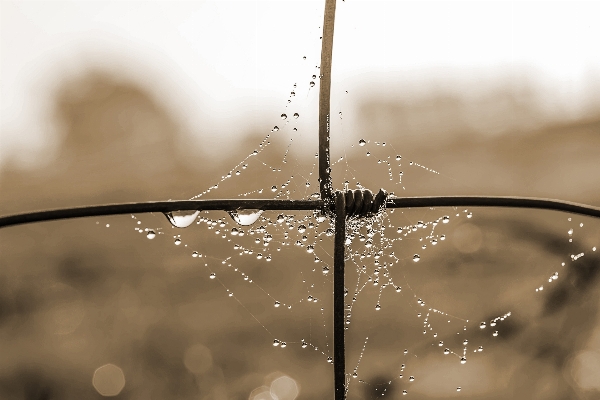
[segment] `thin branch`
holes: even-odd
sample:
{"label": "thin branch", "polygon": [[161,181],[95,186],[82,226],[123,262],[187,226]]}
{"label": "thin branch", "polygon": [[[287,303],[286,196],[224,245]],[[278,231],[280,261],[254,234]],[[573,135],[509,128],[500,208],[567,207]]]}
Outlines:
{"label": "thin branch", "polygon": [[333,286],[334,286],[333,295],[333,322],[334,338],[333,342],[334,350],[334,355],[333,359],[334,367],[334,400],[344,400],[346,396],[345,349],[345,255],[346,225],[345,194],[339,191],[335,193],[335,228]]}
{"label": "thin branch", "polygon": [[320,200],[288,200],[266,199],[218,199],[216,200],[201,200],[167,201],[132,203],[113,204],[40,211],[0,217],[0,228],[9,226],[54,220],[99,216],[159,212],[163,213],[181,210],[215,210],[232,211],[238,209],[283,210],[309,210],[320,209],[324,206],[324,202]]}
{"label": "thin branch", "polygon": [[420,197],[392,198],[387,200],[386,208],[393,208],[430,207],[447,207],[451,206],[462,207],[503,207],[518,208],[541,209],[565,212],[600,218],[600,207],[596,207],[578,203],[549,199],[537,198],[515,197],[467,196],[436,196],[432,197]]}
{"label": "thin branch", "polygon": [[320,188],[321,198],[326,201],[330,201],[333,199],[331,178],[330,153],[330,107],[331,73],[333,41],[336,0],[326,0],[325,4],[322,41],[320,73],[319,115],[319,168]]}

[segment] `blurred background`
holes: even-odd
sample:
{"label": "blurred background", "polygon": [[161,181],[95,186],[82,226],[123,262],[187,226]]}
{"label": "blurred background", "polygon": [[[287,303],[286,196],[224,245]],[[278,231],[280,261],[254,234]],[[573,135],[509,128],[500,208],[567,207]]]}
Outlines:
{"label": "blurred background", "polygon": [[[3,1],[0,5],[0,215],[36,210],[118,202],[175,199],[249,197],[307,198],[318,189],[315,164],[322,13],[322,1],[124,1],[57,2]],[[267,400],[329,398],[333,386],[330,363],[331,278],[314,269],[314,254],[328,264],[332,241],[324,234],[315,253],[270,247],[274,259],[269,265],[234,255],[231,243],[214,234],[223,223],[223,233],[234,225],[226,212],[201,215],[201,225],[177,230],[161,215],[139,215],[43,223],[0,229],[0,398],[13,399],[117,398],[122,399],[238,399]],[[600,206],[600,55],[596,50],[598,4],[593,2],[428,2],[338,1],[333,56],[331,143],[335,187],[360,184],[373,190],[383,187],[399,196],[430,195],[506,195],[548,197]],[[348,333],[348,373],[357,368],[358,379],[351,379],[349,398],[400,398],[406,389],[411,398],[592,399],[600,397],[600,294],[599,271],[600,223],[592,219],[542,211],[486,210],[440,210],[400,210],[388,215],[391,226],[404,227],[450,215],[452,221],[440,231],[448,239],[426,249],[417,237],[393,244],[400,262],[392,272],[404,290],[396,298],[369,286],[360,295]],[[424,336],[418,297],[453,317],[431,317],[437,337]],[[462,356],[465,334],[470,344],[467,364],[443,354],[441,340]],[[234,271],[217,269],[226,259],[261,286],[250,286]],[[288,217],[290,225],[313,220],[310,212]],[[285,242],[283,229],[266,225],[277,243]],[[497,328],[478,326],[511,312]],[[289,313],[273,307],[273,298],[294,306]],[[237,241],[248,248],[256,244],[250,234]],[[265,213],[259,223],[277,220],[277,213]],[[319,298],[323,307],[304,301],[308,294]],[[276,338],[287,341],[287,348],[271,346]],[[417,265],[410,260],[417,251],[422,257]],[[306,339],[310,344],[311,353],[299,345]],[[211,281],[208,268],[219,277]]]}

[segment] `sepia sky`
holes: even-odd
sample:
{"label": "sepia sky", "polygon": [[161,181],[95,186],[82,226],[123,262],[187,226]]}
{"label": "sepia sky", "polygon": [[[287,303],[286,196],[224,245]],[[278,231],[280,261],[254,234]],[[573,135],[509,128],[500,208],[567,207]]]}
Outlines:
{"label": "sepia sky", "polygon": [[[19,154],[24,163],[52,143],[52,93],[57,85],[90,67],[108,69],[148,87],[174,113],[190,132],[233,138],[247,127],[262,129],[276,119],[285,103],[293,84],[297,83],[307,111],[300,115],[316,116],[318,85],[311,91],[307,86],[319,63],[322,1],[208,1],[201,2],[168,1],[42,1],[3,1],[1,6],[0,79],[0,166],[9,154]],[[550,89],[562,104],[574,112],[594,95],[588,84],[600,76],[600,53],[594,49],[600,30],[597,20],[600,2],[491,2],[367,1],[338,1],[335,32],[332,106],[342,91],[357,87],[397,88],[412,81],[417,90],[431,79],[480,87],[490,77],[525,73],[545,89]],[[402,77],[389,82],[390,77]]]}

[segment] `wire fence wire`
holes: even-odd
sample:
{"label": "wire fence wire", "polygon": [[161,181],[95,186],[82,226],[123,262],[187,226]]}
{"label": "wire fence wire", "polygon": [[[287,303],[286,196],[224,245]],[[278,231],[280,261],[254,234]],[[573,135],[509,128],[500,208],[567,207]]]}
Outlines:
{"label": "wire fence wire", "polygon": [[[346,218],[351,215],[363,217],[367,214],[349,212],[348,192],[334,191],[331,183],[330,142],[330,106],[331,70],[336,0],[325,0],[320,72],[321,71],[319,102],[319,166],[320,200],[248,199],[226,199],[165,201],[98,205],[31,212],[0,217],[0,228],[47,221],[86,217],[160,212],[165,213],[182,210],[214,210],[231,211],[245,209],[276,210],[313,210],[320,211],[335,220],[333,295],[334,400],[342,400],[346,399],[345,340],[344,315]],[[433,196],[429,197],[398,197],[386,198],[382,208],[455,207],[497,207],[543,209],[578,214],[591,217],[600,218],[600,207],[552,199],[516,197],[464,196]],[[369,191],[362,191],[360,195],[370,196],[370,201],[365,200],[365,207],[372,205],[374,195]]]}

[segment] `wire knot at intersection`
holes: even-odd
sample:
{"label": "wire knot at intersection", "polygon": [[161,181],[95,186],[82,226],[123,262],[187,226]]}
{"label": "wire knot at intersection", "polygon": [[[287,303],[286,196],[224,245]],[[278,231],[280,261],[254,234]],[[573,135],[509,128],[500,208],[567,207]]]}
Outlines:
{"label": "wire knot at intersection", "polygon": [[380,212],[385,207],[387,198],[387,192],[381,188],[375,197],[369,189],[358,189],[356,190],[349,190],[345,191],[345,209],[347,218],[355,217],[362,218],[372,216]]}

